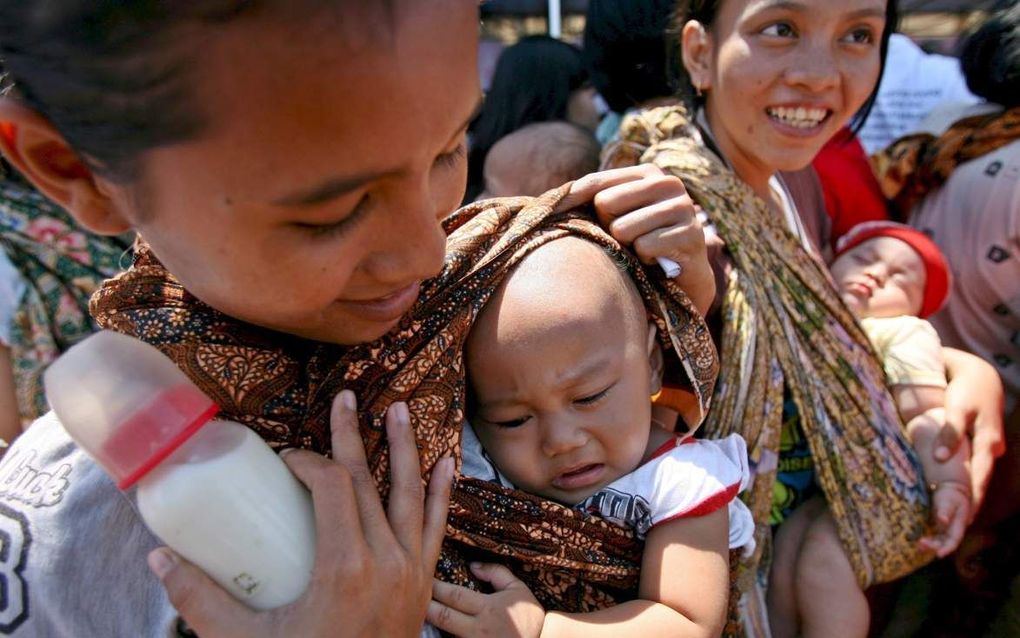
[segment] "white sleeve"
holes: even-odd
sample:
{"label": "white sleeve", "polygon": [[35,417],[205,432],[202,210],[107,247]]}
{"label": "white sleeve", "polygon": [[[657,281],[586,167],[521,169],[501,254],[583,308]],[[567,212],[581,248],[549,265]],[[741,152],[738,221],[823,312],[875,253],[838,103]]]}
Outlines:
{"label": "white sleeve", "polygon": [[746,444],[740,435],[734,434],[723,439],[713,440],[689,439],[674,448],[661,462],[652,498],[652,526],[682,518],[705,515],[725,506],[729,509],[729,545],[731,549],[742,548],[745,554],[754,550],[754,524],[750,509],[736,496],[749,486],[751,479]]}

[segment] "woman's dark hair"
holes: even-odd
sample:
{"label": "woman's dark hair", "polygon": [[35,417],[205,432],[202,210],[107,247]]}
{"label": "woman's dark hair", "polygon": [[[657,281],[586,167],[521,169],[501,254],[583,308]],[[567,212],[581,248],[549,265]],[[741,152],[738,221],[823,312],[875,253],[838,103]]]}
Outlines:
{"label": "woman's dark hair", "polygon": [[4,81],[17,97],[50,121],[94,170],[112,179],[127,180],[135,176],[134,160],[145,150],[197,135],[203,123],[197,109],[187,100],[189,60],[180,41],[174,38],[186,24],[224,22],[250,9],[254,3],[243,0],[198,0],[187,2],[92,0],[1,0],[0,5],[0,59],[7,74]]}
{"label": "woman's dark hair", "polygon": [[486,155],[494,143],[504,136],[530,123],[566,119],[570,94],[588,83],[588,74],[584,67],[580,50],[574,46],[547,36],[529,36],[504,50],[498,60],[482,109],[469,128],[471,144],[468,159],[468,183],[465,202],[471,202],[484,188],[483,168]]}
{"label": "woman's dark hair", "polygon": [[[191,93],[191,74],[201,56],[201,38],[194,35],[197,28],[221,25],[269,8],[282,18],[306,16],[309,8],[326,10],[346,4],[338,0],[97,0],[0,0],[0,62],[5,70],[4,89],[49,120],[94,171],[110,179],[127,182],[137,176],[139,155],[149,149],[198,136],[206,122]],[[388,0],[365,9],[389,16],[393,12]]]}
{"label": "woman's dark hair", "polygon": [[582,52],[594,86],[612,110],[620,113],[650,99],[674,95],[678,87],[676,75],[680,60],[675,38],[669,34],[675,0],[590,0],[587,11]]}
{"label": "woman's dark hair", "polygon": [[[862,107],[854,116],[850,124],[850,128],[855,134],[863,126],[876,100],[879,86],[885,68],[890,36],[897,28],[899,16],[898,0],[887,0],[886,9],[886,24],[880,39],[880,73],[874,89]],[[681,32],[683,25],[690,20],[696,20],[709,28],[713,23],[722,0],[678,0],[674,19],[677,35]],[[681,69],[683,94],[690,104],[700,104],[701,99],[695,97],[690,83],[690,79],[685,70]]]}
{"label": "woman's dark hair", "polygon": [[1020,105],[1020,1],[1010,0],[997,4],[985,22],[965,40],[961,50],[961,66],[971,92],[991,102],[1010,108]]}

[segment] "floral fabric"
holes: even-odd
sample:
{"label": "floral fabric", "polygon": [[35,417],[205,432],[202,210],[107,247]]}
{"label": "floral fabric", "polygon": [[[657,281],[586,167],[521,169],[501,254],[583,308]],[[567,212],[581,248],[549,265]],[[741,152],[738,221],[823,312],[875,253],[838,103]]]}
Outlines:
{"label": "floral fabric", "polygon": [[42,372],[61,353],[97,329],[88,312],[88,300],[103,280],[121,271],[121,259],[130,248],[130,241],[124,238],[98,236],[80,229],[66,212],[17,179],[3,179],[0,183],[0,245],[26,284],[25,294],[20,298],[11,332],[11,351],[19,410],[24,424],[30,423],[48,410],[42,386]]}

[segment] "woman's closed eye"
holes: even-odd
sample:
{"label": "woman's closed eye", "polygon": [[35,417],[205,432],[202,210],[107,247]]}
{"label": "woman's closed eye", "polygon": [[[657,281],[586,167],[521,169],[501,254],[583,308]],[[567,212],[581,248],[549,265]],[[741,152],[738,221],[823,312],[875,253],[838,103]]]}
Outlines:
{"label": "woman's closed eye", "polygon": [[457,147],[450,151],[437,156],[434,165],[441,168],[456,168],[466,156],[467,149],[465,143],[461,142]]}
{"label": "woman's closed eye", "polygon": [[350,231],[369,211],[369,196],[365,195],[350,213],[338,221],[325,223],[291,222],[291,226],[316,238],[322,238],[338,236]]}

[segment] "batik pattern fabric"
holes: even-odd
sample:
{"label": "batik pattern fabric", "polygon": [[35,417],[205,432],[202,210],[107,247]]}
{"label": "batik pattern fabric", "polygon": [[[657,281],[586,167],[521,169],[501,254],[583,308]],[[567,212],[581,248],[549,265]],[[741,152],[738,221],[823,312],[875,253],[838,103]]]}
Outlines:
{"label": "batik pattern fabric", "polygon": [[[747,610],[759,602],[771,532],[769,522],[783,419],[784,391],[793,399],[813,460],[815,475],[837,524],[839,536],[862,587],[896,578],[916,569],[932,558],[918,547],[918,540],[925,534],[929,501],[920,466],[911,448],[868,339],[839,298],[822,263],[807,253],[783,220],[710,150],[682,107],[665,107],[641,112],[623,121],[620,140],[604,149],[603,167],[618,167],[647,161],[680,178],[725,242],[734,265],[721,303],[721,372],[703,435],[719,439],[735,432],[744,436],[756,474],[753,486],[744,496],[757,523],[758,550],[743,566],[735,585],[748,599]],[[764,625],[762,617],[730,617],[726,633],[738,635]]]}
{"label": "batik pattern fabric", "polygon": [[957,121],[938,137],[929,133],[917,133],[902,137],[871,158],[872,166],[886,198],[893,202],[900,219],[906,219],[918,203],[930,192],[942,186],[957,166],[985,155],[1020,138],[1020,106],[1003,111],[970,116]]}
{"label": "batik pattern fabric", "polygon": [[[394,329],[375,342],[347,348],[308,341],[240,322],[209,307],[187,292],[144,245],[139,248],[133,269],[104,286],[93,299],[92,310],[103,327],[137,337],[159,348],[220,406],[225,417],[248,425],[273,447],[298,447],[329,454],[329,409],[334,396],[342,389],[351,389],[359,399],[360,428],[370,466],[384,499],[388,488],[388,456],[383,424],[384,409],[397,400],[408,404],[419,447],[422,477],[426,481],[437,461],[451,454],[459,461],[465,402],[465,371],[463,349],[469,329],[487,300],[510,270],[532,249],[566,235],[584,237],[619,255],[637,284],[677,378],[692,389],[704,414],[718,368],[717,354],[706,326],[684,292],[653,269],[647,270],[594,224],[586,211],[557,212],[556,206],[568,191],[564,187],[536,199],[489,200],[458,211],[444,222],[448,237],[446,264],[438,277],[423,283],[419,301]],[[476,586],[465,565],[470,559],[505,563],[524,580],[547,609],[590,611],[636,597],[642,547],[633,532],[550,501],[481,480],[459,477],[452,494],[447,538],[438,567],[439,577],[454,583]]]}
{"label": "batik pattern fabric", "polygon": [[96,325],[88,313],[88,300],[105,279],[113,276],[129,263],[130,240],[122,237],[105,237],[92,234],[78,227],[68,213],[16,178],[4,178],[0,183],[0,243],[6,255],[25,283],[25,292],[18,301],[11,332],[10,348],[19,410],[23,424],[29,424],[48,410],[42,384],[42,373],[61,353],[96,330]]}

